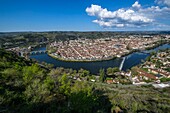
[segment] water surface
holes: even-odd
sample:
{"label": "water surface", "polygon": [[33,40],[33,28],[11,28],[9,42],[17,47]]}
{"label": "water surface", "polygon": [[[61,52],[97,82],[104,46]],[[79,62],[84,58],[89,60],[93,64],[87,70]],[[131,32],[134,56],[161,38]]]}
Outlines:
{"label": "water surface", "polygon": [[[36,55],[32,55],[29,57],[38,60],[40,62],[45,62],[49,63],[54,64],[55,67],[59,67],[70,68],[78,70],[82,68],[88,70],[93,74],[96,74],[100,71],[98,70],[102,68],[106,69],[110,67],[119,67],[122,61],[122,58],[118,58],[106,61],[92,62],[70,62],[62,61],[55,59],[51,57],[46,54],[40,54]],[[122,70],[124,70],[124,71],[131,68],[132,67],[141,63],[141,61],[146,59],[150,54],[138,52],[135,52],[129,55],[125,56],[126,57]],[[170,44],[164,44],[164,45],[157,47],[154,49],[148,51],[146,52],[151,52],[160,50],[170,48]],[[46,48],[44,47],[39,47],[41,48],[37,48],[34,50],[46,50]]]}

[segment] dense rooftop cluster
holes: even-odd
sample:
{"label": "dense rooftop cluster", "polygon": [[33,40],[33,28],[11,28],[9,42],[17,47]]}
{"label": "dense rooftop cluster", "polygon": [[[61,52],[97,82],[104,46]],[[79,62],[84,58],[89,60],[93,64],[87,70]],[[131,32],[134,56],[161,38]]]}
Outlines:
{"label": "dense rooftop cluster", "polygon": [[153,36],[155,37],[149,36],[150,37],[141,36],[141,37],[133,35],[131,35],[127,38],[112,38],[94,39],[84,39],[72,40],[66,41],[54,42],[50,44],[50,48],[54,48],[57,50],[50,55],[53,55],[55,57],[57,57],[66,60],[81,60],[86,61],[101,60],[105,60],[110,59],[116,57],[120,57],[134,50],[142,50],[155,46],[161,39],[161,37],[159,36]]}

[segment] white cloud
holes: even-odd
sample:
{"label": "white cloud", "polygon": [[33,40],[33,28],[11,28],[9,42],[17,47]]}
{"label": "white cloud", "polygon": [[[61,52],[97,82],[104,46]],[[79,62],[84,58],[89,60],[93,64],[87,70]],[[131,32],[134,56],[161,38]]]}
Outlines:
{"label": "white cloud", "polygon": [[156,3],[165,5],[170,6],[170,0],[155,0]]}
{"label": "white cloud", "polygon": [[[109,11],[109,10],[98,5],[94,5],[92,4],[91,6],[86,8],[86,11],[89,16],[93,16],[97,18],[92,22],[99,24],[100,26],[107,27],[136,27],[149,26],[154,25],[153,23],[157,21],[157,17],[160,17],[166,14],[167,17],[170,18],[169,13],[170,15],[170,8],[169,8],[165,6],[160,8],[159,6],[153,6],[145,8],[144,8],[140,5],[138,1],[137,1],[129,8],[123,8],[113,11]],[[167,6],[170,0],[159,0],[159,4],[160,2],[160,1],[165,4],[165,2]],[[155,2],[158,3],[158,0]]]}
{"label": "white cloud", "polygon": [[98,5],[93,5],[92,3],[91,7],[86,8],[86,11],[88,15],[97,17],[99,19],[92,21],[95,23],[99,24],[100,26],[109,27],[117,27],[134,26],[140,26],[148,24],[151,22],[153,22],[153,19],[151,19],[141,14],[134,10],[137,9],[135,8],[139,8],[142,6],[136,2],[132,5],[132,7],[136,9],[124,9],[123,8],[116,11],[109,11],[105,8],[102,8],[102,7]]}
{"label": "white cloud", "polygon": [[86,13],[87,11],[88,15],[93,16],[97,16],[101,18],[113,18],[115,15],[113,12],[109,11],[105,8],[106,9],[101,8],[101,6],[95,5],[92,4],[90,8],[88,8],[90,7],[86,8]]}
{"label": "white cloud", "polygon": [[137,9],[141,8],[141,6],[138,2],[137,0],[132,6],[133,8],[137,8]]}

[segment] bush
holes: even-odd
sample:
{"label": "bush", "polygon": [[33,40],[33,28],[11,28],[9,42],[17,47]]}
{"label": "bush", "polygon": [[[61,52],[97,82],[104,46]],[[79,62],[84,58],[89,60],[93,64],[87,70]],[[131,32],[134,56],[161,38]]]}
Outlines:
{"label": "bush", "polygon": [[170,78],[166,78],[164,77],[160,79],[161,82],[165,82],[170,81]]}

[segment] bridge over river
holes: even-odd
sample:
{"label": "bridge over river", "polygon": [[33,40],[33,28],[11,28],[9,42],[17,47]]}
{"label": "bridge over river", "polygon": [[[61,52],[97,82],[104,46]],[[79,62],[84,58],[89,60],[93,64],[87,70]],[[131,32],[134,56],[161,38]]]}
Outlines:
{"label": "bridge over river", "polygon": [[29,52],[30,55],[43,54],[47,53],[47,50],[39,50],[37,51],[33,51]]}

